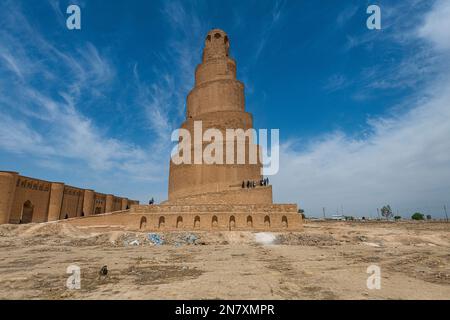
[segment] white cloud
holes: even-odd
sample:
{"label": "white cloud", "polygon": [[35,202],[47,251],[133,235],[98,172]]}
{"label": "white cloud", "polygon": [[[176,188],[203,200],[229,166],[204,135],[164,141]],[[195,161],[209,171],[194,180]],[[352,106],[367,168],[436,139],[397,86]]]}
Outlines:
{"label": "white cloud", "polygon": [[91,43],[85,43],[75,50],[57,48],[41,34],[37,28],[32,28],[16,4],[10,3],[9,10],[0,13],[1,28],[0,35],[0,148],[7,152],[17,154],[33,154],[33,163],[56,169],[73,171],[77,167],[84,167],[87,174],[94,172],[106,181],[110,181],[113,177],[121,174],[129,179],[150,181],[165,179],[160,159],[154,160],[159,156],[150,150],[152,143],[142,147],[114,137],[112,132],[105,129],[82,112],[80,106],[86,108],[94,103],[98,97],[107,94],[111,83],[115,80],[116,72],[108,57],[103,54]]}
{"label": "white cloud", "polygon": [[35,131],[27,124],[23,121],[18,121],[17,119],[13,118],[7,114],[0,112],[0,148],[7,150],[14,153],[24,153],[22,154],[31,153],[37,155],[50,155],[55,153],[55,149],[50,146],[45,144],[42,135]]}
{"label": "white cloud", "polygon": [[433,9],[425,15],[424,23],[418,31],[420,36],[430,41],[437,49],[442,50],[450,50],[450,1],[446,0],[438,0],[434,5]]}
{"label": "white cloud", "polygon": [[391,115],[368,119],[369,130],[357,138],[338,132],[332,132],[307,143],[300,149],[298,145],[305,142],[292,140],[282,145],[280,160],[280,172],[272,178],[274,184],[275,200],[283,202],[297,202],[310,215],[321,216],[323,206],[327,209],[328,215],[340,211],[342,205],[346,214],[377,217],[376,208],[389,204],[403,216],[408,217],[417,210],[437,216],[442,216],[444,203],[448,205],[450,190],[450,79],[448,71],[450,63],[450,58],[439,53],[449,38],[444,39],[431,33],[424,33],[424,30],[434,30],[434,26],[440,26],[436,31],[448,23],[448,15],[441,15],[446,9],[441,1],[431,8],[419,33],[409,32],[410,39],[391,37],[404,44],[416,41],[425,34],[435,42],[435,48],[424,47],[420,50],[415,46],[415,51],[397,65],[388,68],[381,73],[377,71],[371,72],[365,80],[376,87],[386,89],[395,88],[395,82],[399,86],[409,86],[417,88],[416,92],[401,105],[408,106],[407,112],[393,108]]}
{"label": "white cloud", "polygon": [[450,81],[433,93],[429,100],[417,106],[406,114],[398,117],[371,119],[370,123],[371,133],[363,139],[353,138],[338,132],[332,133],[309,143],[304,151],[298,151],[290,144],[282,146],[279,174],[274,177],[276,198],[280,201],[297,201],[310,214],[321,215],[323,206],[333,211],[342,204],[348,214],[363,215],[376,214],[376,208],[388,203],[405,214],[412,210],[434,204],[438,214],[450,193]]}

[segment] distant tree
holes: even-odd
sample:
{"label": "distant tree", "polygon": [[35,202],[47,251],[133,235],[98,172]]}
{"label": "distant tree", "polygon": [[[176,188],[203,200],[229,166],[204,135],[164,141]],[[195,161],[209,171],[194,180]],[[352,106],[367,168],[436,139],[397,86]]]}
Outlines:
{"label": "distant tree", "polygon": [[394,219],[397,221],[401,219],[401,216],[397,216],[399,215],[395,216],[394,215]]}
{"label": "distant tree", "polygon": [[414,220],[424,220],[424,215],[421,213],[417,212],[413,214],[411,218]]}
{"label": "distant tree", "polygon": [[387,219],[390,219],[393,215],[392,209],[391,209],[390,205],[388,205],[381,208],[381,215]]}
{"label": "distant tree", "polygon": [[431,215],[427,215],[426,218],[427,220],[431,220],[432,218],[432,216]]}

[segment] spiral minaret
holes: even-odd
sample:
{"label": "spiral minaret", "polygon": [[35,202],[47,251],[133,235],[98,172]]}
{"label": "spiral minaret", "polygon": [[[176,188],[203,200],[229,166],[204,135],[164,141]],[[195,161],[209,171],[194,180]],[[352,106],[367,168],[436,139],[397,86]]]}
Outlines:
{"label": "spiral minaret", "polygon": [[[186,105],[186,120],[180,127],[188,130],[194,138],[194,122],[201,121],[203,132],[211,128],[219,129],[226,140],[226,129],[241,129],[246,130],[253,127],[252,115],[245,111],[245,103],[244,84],[236,78],[236,62],[229,55],[230,42],[226,33],[219,29],[212,29],[206,36],[202,59],[202,63],[198,65],[195,71],[195,85],[188,95]],[[248,155],[251,141],[246,140],[245,145],[246,159],[245,164],[238,164],[235,151],[236,161],[232,164],[206,164],[188,164],[175,164],[171,160],[169,179],[169,203],[177,200],[201,196],[202,202],[215,202],[218,197],[213,197],[208,201],[208,194],[212,194],[233,192],[233,202],[238,203],[272,203],[272,197],[271,188],[267,188],[264,192],[259,191],[260,196],[251,198],[242,193],[240,197],[237,192],[242,186],[242,181],[258,181],[262,178],[260,162],[250,163]],[[202,151],[207,143],[203,142]],[[224,157],[226,149],[224,145],[223,151]],[[192,143],[192,156],[194,153]]]}

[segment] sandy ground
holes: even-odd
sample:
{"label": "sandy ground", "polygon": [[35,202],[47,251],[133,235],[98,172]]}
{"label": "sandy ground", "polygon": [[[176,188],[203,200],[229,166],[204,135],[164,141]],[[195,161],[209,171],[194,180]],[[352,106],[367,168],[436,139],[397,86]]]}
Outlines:
{"label": "sandy ground", "polygon": [[[148,234],[105,229],[78,228],[61,223],[0,226],[0,299],[7,299],[450,299],[450,224],[431,222],[402,222],[398,223],[378,222],[307,222],[303,233],[254,234],[250,232],[178,233],[161,233],[164,245],[154,245],[148,238]],[[81,290],[66,289],[67,267],[76,264],[81,268]],[[366,283],[368,276],[367,269],[371,264],[381,267],[381,289],[368,289]],[[106,264],[109,271],[107,276],[100,276],[99,271]],[[261,239],[276,237],[272,243],[261,243]]]}

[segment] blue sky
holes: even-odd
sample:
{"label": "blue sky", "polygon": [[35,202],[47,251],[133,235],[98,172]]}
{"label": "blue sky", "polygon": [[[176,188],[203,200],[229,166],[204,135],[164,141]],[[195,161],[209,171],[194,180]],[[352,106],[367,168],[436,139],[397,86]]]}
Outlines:
{"label": "blue sky", "polygon": [[[382,30],[367,30],[366,25],[368,1],[120,1],[63,1],[3,1],[0,13],[0,169],[18,171],[22,174],[136,198],[146,203],[151,195],[159,201],[166,199],[169,156],[171,146],[170,133],[183,122],[186,96],[192,87],[195,66],[200,62],[204,37],[211,28],[221,28],[229,34],[232,55],[238,63],[238,77],[246,86],[246,109],[253,114],[255,128],[280,128],[281,149],[280,173],[271,178],[276,202],[298,203],[308,214],[321,216],[323,206],[330,215],[343,207],[346,214],[376,216],[376,208],[388,203],[404,217],[417,210],[437,216],[443,214],[443,204],[450,205],[450,18],[450,1],[377,1],[382,13]],[[66,7],[73,2],[80,5],[82,13],[82,29],[74,32],[66,28]]]}

